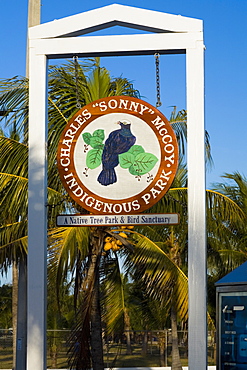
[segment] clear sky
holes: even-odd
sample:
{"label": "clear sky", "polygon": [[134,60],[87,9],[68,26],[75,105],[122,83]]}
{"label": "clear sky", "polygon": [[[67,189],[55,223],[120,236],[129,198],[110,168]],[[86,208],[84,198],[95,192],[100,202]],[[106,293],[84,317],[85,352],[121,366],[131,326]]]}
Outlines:
{"label": "clear sky", "polygon": [[[120,0],[119,4],[143,8],[200,19],[204,21],[205,59],[205,82],[206,128],[210,135],[214,167],[207,175],[207,186],[210,187],[212,183],[221,181],[221,176],[226,172],[231,173],[237,171],[246,176],[247,138],[247,128],[245,112],[247,101],[247,40],[247,0],[155,0],[151,1],[143,0]],[[0,30],[1,34],[0,43],[1,56],[0,61],[0,78],[7,78],[25,74],[26,36],[28,0],[0,0]],[[102,58],[101,64],[110,70],[111,74],[116,77],[122,75],[132,80],[135,86],[140,92],[143,99],[154,105],[156,101],[155,80],[155,67],[153,55],[143,57],[128,57]],[[161,81],[161,99],[163,104],[160,110],[169,118],[173,106],[177,106],[179,110],[186,109],[185,82],[185,56],[181,55],[160,57]],[[41,21],[43,23],[115,3],[107,0],[42,0]],[[119,27],[116,32],[124,32]]]}

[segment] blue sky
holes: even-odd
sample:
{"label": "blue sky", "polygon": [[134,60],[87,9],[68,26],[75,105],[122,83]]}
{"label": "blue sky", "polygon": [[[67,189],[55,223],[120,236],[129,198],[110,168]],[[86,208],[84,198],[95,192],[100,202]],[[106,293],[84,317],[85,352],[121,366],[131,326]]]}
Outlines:
{"label": "blue sky", "polygon": [[[237,171],[246,176],[246,159],[247,151],[246,146],[247,132],[245,118],[245,109],[247,102],[246,39],[247,31],[247,0],[155,0],[151,2],[146,0],[121,0],[120,4],[138,7],[195,18],[203,19],[204,25],[204,38],[206,47],[205,56],[205,84],[206,128],[209,132],[214,162],[214,168],[207,175],[207,187],[210,187],[212,183],[221,181],[221,176],[226,172],[230,173]],[[0,30],[1,34],[0,45],[1,49],[0,68],[0,78],[8,78],[25,73],[26,33],[28,0],[0,0]],[[110,70],[114,77],[122,75],[132,80],[135,86],[140,92],[143,99],[154,105],[156,101],[154,57],[150,56],[140,57],[102,58],[101,64]],[[186,109],[185,82],[185,56],[164,56],[160,57],[161,83],[161,99],[163,104],[160,109],[168,118],[172,110],[171,106],[176,106],[180,109]],[[41,21],[43,23],[103,6],[112,4],[112,1],[98,0],[69,0],[42,0],[41,10],[42,14]],[[119,28],[116,32],[123,32]]]}

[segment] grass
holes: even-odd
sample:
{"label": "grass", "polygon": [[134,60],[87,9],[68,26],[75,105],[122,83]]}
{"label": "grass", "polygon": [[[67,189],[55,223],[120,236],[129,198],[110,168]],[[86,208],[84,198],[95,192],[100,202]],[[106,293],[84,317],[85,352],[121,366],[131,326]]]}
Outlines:
{"label": "grass", "polygon": [[[148,352],[146,356],[143,355],[141,349],[141,344],[132,344],[132,355],[127,354],[125,345],[121,345],[111,344],[105,347],[105,355],[104,357],[105,367],[150,367],[171,366],[171,347],[169,344],[167,353],[168,353],[167,361],[161,364],[158,342],[149,346]],[[67,359],[67,349],[63,343],[58,349],[58,353],[54,362],[54,359],[48,348],[47,361],[47,368],[65,369],[68,368]],[[0,340],[0,369],[12,369],[12,341],[4,341]],[[187,352],[184,348],[181,351],[181,361],[183,366],[188,366]],[[208,365],[214,365],[215,363],[212,357],[208,357]]]}
{"label": "grass", "polygon": [[13,356],[12,349],[12,336],[6,335],[1,335],[0,338],[0,369],[12,369]]}

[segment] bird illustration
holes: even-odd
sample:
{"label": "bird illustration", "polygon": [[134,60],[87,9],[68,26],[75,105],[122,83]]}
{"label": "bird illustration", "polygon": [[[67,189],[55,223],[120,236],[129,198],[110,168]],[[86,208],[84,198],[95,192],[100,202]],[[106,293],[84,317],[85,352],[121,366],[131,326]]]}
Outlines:
{"label": "bird illustration", "polygon": [[109,135],[105,143],[102,156],[102,170],[97,179],[99,183],[105,186],[112,184],[117,182],[117,178],[115,170],[115,167],[119,164],[119,160],[118,155],[126,152],[135,144],[136,138],[131,132],[130,128],[131,124],[129,121],[125,120],[126,121],[122,121],[116,122],[120,125],[120,129],[112,131]]}

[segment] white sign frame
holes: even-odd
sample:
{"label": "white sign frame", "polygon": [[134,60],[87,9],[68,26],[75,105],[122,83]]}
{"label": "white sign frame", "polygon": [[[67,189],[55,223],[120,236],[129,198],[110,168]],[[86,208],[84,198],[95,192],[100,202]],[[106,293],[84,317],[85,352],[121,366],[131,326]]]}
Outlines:
{"label": "white sign frame", "polygon": [[[29,157],[28,252],[28,327],[27,350],[27,370],[46,370],[46,298],[47,220],[46,209],[47,195],[47,152],[46,148],[47,138],[47,59],[77,56],[153,55],[156,51],[162,54],[186,53],[186,73],[188,144],[187,150],[188,162],[188,191],[189,285],[189,370],[205,370],[207,366],[206,286],[206,234],[205,189],[204,107],[204,58],[203,25],[201,20],[115,4],[33,27],[29,29],[29,74],[30,78],[29,93]],[[80,35],[115,25],[125,26],[154,32],[150,34],[76,37]]]}

